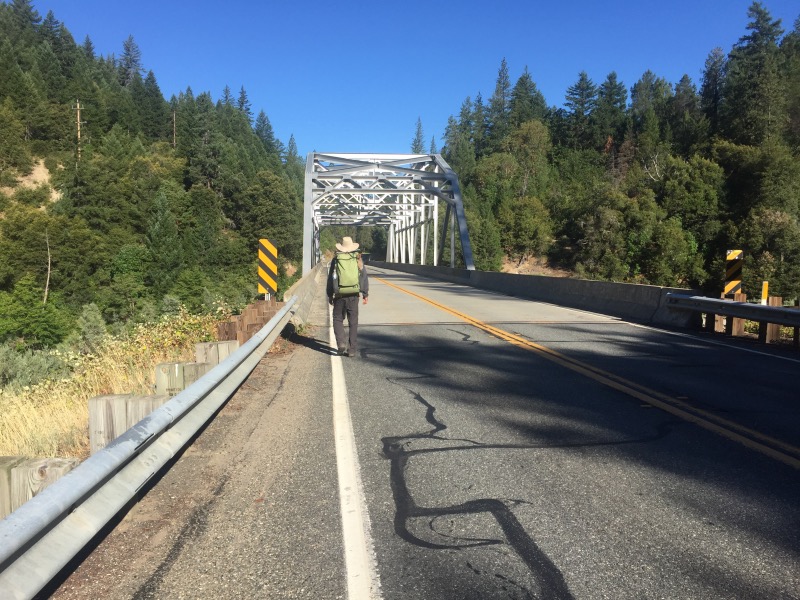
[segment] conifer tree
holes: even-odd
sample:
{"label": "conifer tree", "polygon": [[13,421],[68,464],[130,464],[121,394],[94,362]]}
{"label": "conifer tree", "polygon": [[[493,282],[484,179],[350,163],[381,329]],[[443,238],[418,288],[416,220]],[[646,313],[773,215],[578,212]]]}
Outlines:
{"label": "conifer tree", "polygon": [[487,150],[487,119],[486,110],[480,91],[476,96],[473,106],[473,115],[472,120],[473,126],[471,138],[476,156],[482,156]]}
{"label": "conifer tree", "polygon": [[127,87],[131,85],[137,75],[141,77],[143,70],[141,59],[141,51],[131,34],[123,44],[123,52],[118,66],[119,72],[119,82],[123,87]]}
{"label": "conifer tree", "polygon": [[737,143],[757,146],[768,141],[778,141],[785,124],[786,110],[784,87],[779,71],[778,41],[783,32],[780,19],[774,20],[761,2],[754,2],[747,11],[751,20],[746,27],[751,33],[742,37],[730,53],[724,93],[723,114],[725,130],[729,137]]}
{"label": "conifer tree", "polygon": [[499,68],[494,92],[489,102],[487,119],[488,129],[488,146],[494,151],[500,151],[510,130],[510,121],[509,117],[511,94],[511,88],[508,67],[504,57]]}
{"label": "conifer tree", "polygon": [[252,108],[251,104],[249,100],[244,86],[242,86],[239,95],[237,103],[237,107],[247,118],[248,122],[252,122],[253,117]]}
{"label": "conifer tree", "polygon": [[222,92],[222,96],[220,101],[223,106],[233,106],[234,102],[232,94],[230,87],[226,85]]}
{"label": "conifer tree", "polygon": [[783,76],[786,86],[787,108],[787,141],[796,153],[800,150],[800,15],[795,21],[793,31],[784,37],[781,44],[781,50],[783,57]]}
{"label": "conifer tree", "polygon": [[91,60],[95,60],[95,49],[93,43],[88,35],[86,35],[83,43],[82,48],[84,54],[87,59]]}
{"label": "conifer tree", "polygon": [[568,118],[571,142],[574,148],[585,149],[592,146],[593,138],[590,126],[590,119],[597,101],[597,88],[586,72],[582,71],[577,82],[568,88],[565,103],[568,110]]}
{"label": "conifer tree", "polygon": [[669,115],[668,120],[672,134],[674,151],[687,158],[692,154],[692,149],[704,140],[707,126],[702,118],[700,107],[700,100],[695,87],[688,75],[684,75],[675,86],[675,91],[669,102]]}
{"label": "conifer tree", "polygon": [[415,130],[415,135],[411,143],[410,152],[414,154],[420,154],[424,153],[424,134],[422,125],[421,118],[418,117]]}
{"label": "conifer tree", "polygon": [[720,118],[720,107],[722,103],[722,98],[725,79],[726,63],[726,58],[721,48],[717,47],[710,52],[705,62],[700,91],[700,106],[709,124],[709,134],[714,135],[719,132]]}
{"label": "conifer tree", "polygon": [[543,120],[547,110],[546,103],[544,97],[538,89],[531,76],[526,65],[523,73],[517,81],[511,92],[509,104],[509,119],[511,127],[517,127],[523,123],[532,120]]}
{"label": "conifer tree", "polygon": [[11,43],[18,46],[32,44],[36,36],[36,30],[42,19],[33,5],[33,0],[12,0],[9,5],[11,12],[13,29],[9,32]]}
{"label": "conifer tree", "polygon": [[279,156],[280,152],[277,142],[275,138],[273,128],[270,121],[265,112],[262,109],[257,116],[254,128],[254,132],[261,142],[268,154]]}
{"label": "conifer tree", "polygon": [[158,85],[153,71],[149,71],[145,80],[143,88],[144,94],[142,106],[140,106],[143,132],[149,139],[154,140],[165,139],[169,118],[168,106]]}
{"label": "conifer tree", "polygon": [[597,100],[595,108],[592,112],[592,128],[594,132],[594,144],[596,148],[610,151],[614,146],[619,147],[622,143],[624,138],[626,122],[627,96],[627,91],[623,83],[618,80],[617,73],[612,71],[598,88]]}

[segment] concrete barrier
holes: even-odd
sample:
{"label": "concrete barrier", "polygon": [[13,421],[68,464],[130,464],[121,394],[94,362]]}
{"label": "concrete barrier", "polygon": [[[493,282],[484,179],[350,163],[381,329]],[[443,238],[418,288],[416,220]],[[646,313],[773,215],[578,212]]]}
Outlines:
{"label": "concrete barrier", "polygon": [[284,294],[284,302],[293,296],[298,296],[298,302],[291,318],[290,321],[297,327],[307,322],[309,313],[321,278],[327,277],[327,264],[321,261],[315,265],[311,272],[293,284]]}
{"label": "concrete barrier", "polygon": [[699,316],[671,310],[666,306],[666,294],[670,292],[696,294],[700,292],[686,289],[547,276],[475,271],[460,269],[371,261],[370,265],[461,284],[518,297],[604,314],[635,322],[670,327],[697,328],[700,324]]}

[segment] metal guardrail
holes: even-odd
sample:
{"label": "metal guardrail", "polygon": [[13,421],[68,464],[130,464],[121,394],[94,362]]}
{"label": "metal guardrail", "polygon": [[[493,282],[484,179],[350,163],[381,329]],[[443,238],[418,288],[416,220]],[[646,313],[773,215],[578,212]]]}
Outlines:
{"label": "metal guardrail", "polygon": [[23,505],[0,522],[0,596],[4,599],[31,598],[49,583],[136,495],[170,460],[176,456],[225,403],[253,370],[288,322],[298,298],[293,295],[279,312],[250,340],[206,375],[149,415],[117,439]]}
{"label": "metal guardrail", "polygon": [[669,308],[722,315],[745,319],[752,321],[776,324],[793,327],[800,327],[800,310],[789,307],[781,307],[771,306],[698,296],[692,296],[673,293],[667,293],[666,302]]}

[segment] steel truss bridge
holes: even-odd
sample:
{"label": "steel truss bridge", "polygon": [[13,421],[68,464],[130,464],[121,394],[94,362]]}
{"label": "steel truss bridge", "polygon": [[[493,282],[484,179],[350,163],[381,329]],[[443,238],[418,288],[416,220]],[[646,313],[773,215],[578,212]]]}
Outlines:
{"label": "steel truss bridge", "polygon": [[388,227],[387,262],[426,264],[429,259],[435,267],[442,263],[449,231],[450,267],[456,264],[456,231],[465,268],[475,270],[458,178],[440,154],[349,154],[311,152],[307,156],[305,180],[304,207],[303,274],[307,274],[321,258],[320,231],[322,227],[337,225]]}

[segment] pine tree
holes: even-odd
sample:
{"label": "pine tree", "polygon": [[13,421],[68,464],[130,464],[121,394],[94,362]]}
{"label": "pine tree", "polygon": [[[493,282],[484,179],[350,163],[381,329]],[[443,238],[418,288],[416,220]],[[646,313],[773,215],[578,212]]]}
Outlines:
{"label": "pine tree", "polygon": [[415,135],[413,139],[411,144],[410,151],[413,154],[424,154],[424,136],[421,118],[418,117],[415,130]]}
{"label": "pine tree", "polygon": [[275,138],[273,128],[268,117],[262,109],[257,116],[254,128],[254,132],[261,142],[268,154],[278,156],[280,155],[279,147]]}
{"label": "pine tree", "polygon": [[487,144],[494,151],[500,151],[503,147],[507,136],[510,131],[510,121],[509,117],[511,94],[511,90],[508,67],[504,57],[499,68],[494,92],[489,102],[487,121]]}
{"label": "pine tree", "polygon": [[523,73],[517,81],[511,93],[509,104],[509,119],[511,127],[517,127],[523,123],[532,120],[543,120],[547,110],[546,103],[544,97],[538,89],[530,75],[526,66]]}
{"label": "pine tree", "polygon": [[720,108],[725,80],[726,66],[726,58],[721,48],[717,47],[709,53],[705,63],[700,92],[700,106],[709,123],[710,134],[715,135],[719,132],[720,118]]}
{"label": "pine tree", "polygon": [[623,83],[618,80],[617,72],[610,72],[606,79],[598,88],[597,100],[595,108],[592,112],[591,127],[594,133],[594,146],[607,152],[621,145],[624,138],[626,123],[627,91]]}
{"label": "pine tree", "polygon": [[144,70],[142,66],[141,57],[141,52],[132,35],[130,35],[123,44],[123,51],[119,66],[119,82],[124,87],[130,86],[137,74],[140,78]]}
{"label": "pine tree", "polygon": [[234,104],[232,93],[230,88],[227,84],[222,92],[222,96],[220,101],[223,106],[233,106]]}
{"label": "pine tree", "polygon": [[95,49],[93,43],[88,35],[86,35],[82,47],[83,52],[86,58],[92,61],[95,59]]}
{"label": "pine tree", "polygon": [[482,95],[478,93],[473,104],[473,115],[472,119],[473,127],[471,139],[474,149],[475,154],[478,158],[487,152],[488,127],[486,109],[482,99]]}
{"label": "pine tree", "polygon": [[459,114],[459,118],[456,126],[459,132],[465,135],[470,139],[472,139],[474,135],[474,122],[473,105],[469,96],[462,103]]}
{"label": "pine tree", "polygon": [[754,2],[747,11],[751,21],[746,27],[751,33],[741,38],[730,54],[724,92],[724,102],[722,108],[725,132],[736,143],[757,146],[768,141],[778,141],[783,131],[787,114],[783,84],[779,72],[778,41],[783,32],[780,19],[775,21],[760,2]]}
{"label": "pine tree", "polygon": [[252,122],[253,118],[252,107],[247,95],[245,88],[242,85],[239,95],[237,103],[237,107],[239,111],[246,115],[248,122]]}
{"label": "pine tree", "polygon": [[800,16],[795,21],[793,31],[784,37],[781,44],[781,52],[783,56],[783,77],[786,83],[787,111],[788,120],[787,127],[787,141],[796,152],[800,150]]}
{"label": "pine tree", "polygon": [[593,139],[590,123],[590,119],[597,101],[597,88],[586,72],[582,71],[577,82],[568,88],[565,103],[568,110],[568,120],[573,148],[586,149],[592,146]]}
{"label": "pine tree", "polygon": [[149,139],[154,140],[166,139],[167,128],[169,121],[169,108],[158,85],[153,71],[149,71],[144,82],[144,94],[142,106],[140,107],[143,132]]}
{"label": "pine tree", "polygon": [[693,83],[688,75],[684,75],[676,85],[674,94],[669,102],[669,123],[672,134],[674,150],[681,155],[687,158],[691,156],[693,148],[705,138],[707,125],[703,119],[700,107],[700,98]]}
{"label": "pine tree", "polygon": [[291,134],[287,146],[284,164],[286,172],[290,180],[293,184],[298,196],[302,195],[305,184],[305,161],[300,157],[294,136]]}
{"label": "pine tree", "polygon": [[38,26],[42,21],[41,17],[34,7],[32,0],[14,0],[9,4],[12,18],[12,28],[10,39],[11,43],[18,47],[32,44],[36,37],[36,31]]}
{"label": "pine tree", "polygon": [[53,11],[49,10],[44,19],[39,26],[38,30],[40,37],[49,43],[54,46],[58,37],[60,25],[59,21],[55,17]]}

